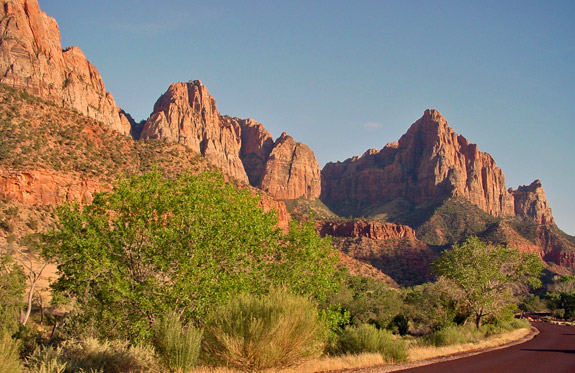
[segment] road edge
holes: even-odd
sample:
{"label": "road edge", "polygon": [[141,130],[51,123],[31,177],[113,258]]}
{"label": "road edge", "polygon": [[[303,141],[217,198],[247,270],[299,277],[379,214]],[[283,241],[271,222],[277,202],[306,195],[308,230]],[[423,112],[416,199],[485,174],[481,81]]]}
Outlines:
{"label": "road edge", "polygon": [[515,341],[509,342],[498,346],[487,348],[481,348],[457,353],[449,355],[441,356],[414,362],[410,362],[393,364],[389,364],[360,368],[356,368],[333,371],[329,371],[329,373],[333,373],[340,372],[345,373],[349,372],[368,373],[381,373],[392,372],[429,365],[442,362],[454,360],[476,355],[487,352],[506,348],[526,342],[532,339],[541,332],[536,327],[532,325],[530,329],[530,333]]}

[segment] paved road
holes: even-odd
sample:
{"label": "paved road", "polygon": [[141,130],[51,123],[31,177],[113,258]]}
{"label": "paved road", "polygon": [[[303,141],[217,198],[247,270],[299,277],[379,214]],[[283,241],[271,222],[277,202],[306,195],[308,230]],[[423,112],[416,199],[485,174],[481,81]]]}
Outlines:
{"label": "paved road", "polygon": [[410,369],[402,370],[402,372],[462,372],[466,373],[481,372],[489,372],[552,373],[575,373],[575,327],[554,325],[547,323],[533,323],[540,332],[535,338],[522,344],[469,357]]}

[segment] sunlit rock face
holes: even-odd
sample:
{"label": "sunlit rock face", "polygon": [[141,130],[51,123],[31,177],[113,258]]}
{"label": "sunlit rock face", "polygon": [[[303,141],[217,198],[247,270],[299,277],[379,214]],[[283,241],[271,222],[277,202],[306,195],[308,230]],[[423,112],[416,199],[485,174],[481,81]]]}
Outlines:
{"label": "sunlit rock face", "polygon": [[415,203],[455,196],[463,197],[493,216],[519,216],[532,219],[537,222],[547,224],[553,222],[541,185],[520,188],[516,191],[507,190],[503,173],[489,154],[479,151],[478,146],[473,144],[450,128],[445,118],[437,110],[426,110],[422,118],[415,122],[397,143],[390,143],[380,150],[370,150],[360,157],[355,157],[342,162],[327,164],[322,171],[322,192],[321,199],[329,205],[336,205],[342,203],[360,203],[367,204],[393,200],[399,197],[404,197]]}
{"label": "sunlit rock face", "polygon": [[103,81],[98,71],[86,58],[82,51],[77,47],[62,49],[59,29],[56,21],[41,11],[36,0],[10,0],[1,2],[0,13],[0,82],[4,83],[64,106],[70,107],[89,117],[105,123],[122,134],[129,134],[131,127],[130,120],[115,103],[114,99],[110,93],[106,92]]}
{"label": "sunlit rock face", "polygon": [[218,112],[215,99],[210,95],[207,89],[199,80],[183,83],[176,83],[171,85],[166,93],[159,98],[154,107],[153,113],[147,120],[139,138],[160,139],[183,144],[206,157],[217,167],[237,180],[258,187],[279,199],[293,199],[301,197],[313,199],[319,197],[321,185],[321,172],[314,154],[306,145],[297,142],[285,133],[275,141],[262,124],[250,119],[241,119],[222,115]]}

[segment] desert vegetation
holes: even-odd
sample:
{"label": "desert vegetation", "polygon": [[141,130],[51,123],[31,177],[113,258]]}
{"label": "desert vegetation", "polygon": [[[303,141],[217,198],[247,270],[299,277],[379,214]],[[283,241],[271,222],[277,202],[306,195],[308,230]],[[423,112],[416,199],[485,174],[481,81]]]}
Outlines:
{"label": "desert vegetation", "polygon": [[[434,263],[435,282],[394,290],[378,280],[352,275],[337,263],[337,256],[328,239],[319,237],[311,220],[293,221],[287,233],[278,228],[276,216],[260,209],[258,197],[228,181],[220,173],[208,172],[168,177],[157,171],[117,179],[111,192],[100,193],[88,205],[67,204],[57,208],[54,230],[28,238],[30,250],[58,267],[59,276],[52,285],[52,302],[67,312],[53,314],[41,321],[36,317],[24,325],[21,315],[25,310],[26,277],[30,270],[7,255],[2,256],[0,319],[2,323],[1,364],[14,371],[47,372],[95,371],[102,372],[182,372],[219,367],[243,371],[288,368],[316,358],[377,354],[386,363],[407,361],[417,349],[465,343],[476,343],[488,337],[528,326],[513,319],[518,292],[537,285],[542,266],[535,258],[508,247],[486,244],[474,236],[446,251]],[[570,305],[571,279],[560,279],[548,299],[564,310],[562,316],[572,317]]]}

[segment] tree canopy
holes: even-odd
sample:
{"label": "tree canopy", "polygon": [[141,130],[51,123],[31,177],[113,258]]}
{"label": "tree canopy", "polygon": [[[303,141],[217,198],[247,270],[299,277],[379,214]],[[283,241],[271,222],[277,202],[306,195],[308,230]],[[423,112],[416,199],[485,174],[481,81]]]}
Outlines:
{"label": "tree canopy", "polygon": [[470,237],[464,243],[454,246],[451,250],[447,250],[432,264],[435,273],[449,280],[463,292],[464,303],[475,317],[475,323],[478,328],[483,318],[487,316],[496,316],[511,304],[513,284],[526,284],[538,288],[541,284],[539,276],[544,266],[535,254],[521,253],[516,249],[500,245],[493,245],[482,242],[476,237]]}
{"label": "tree canopy", "polygon": [[124,337],[137,342],[148,337],[151,323],[160,316],[174,311],[182,315],[184,320],[198,325],[233,293],[247,292],[263,294],[272,286],[285,285],[294,292],[321,298],[336,284],[331,280],[337,258],[333,253],[329,241],[318,236],[313,229],[313,223],[291,223],[289,234],[284,234],[277,226],[275,213],[266,213],[259,205],[259,197],[226,182],[220,173],[211,172],[168,179],[155,171],[141,175],[119,180],[111,192],[97,194],[91,204],[82,207],[74,204],[62,206],[58,211],[59,221],[57,229],[46,235],[44,253],[56,261],[61,275],[55,284],[55,289],[75,299],[77,303],[74,320],[86,327],[90,325],[98,335],[109,337]]}

